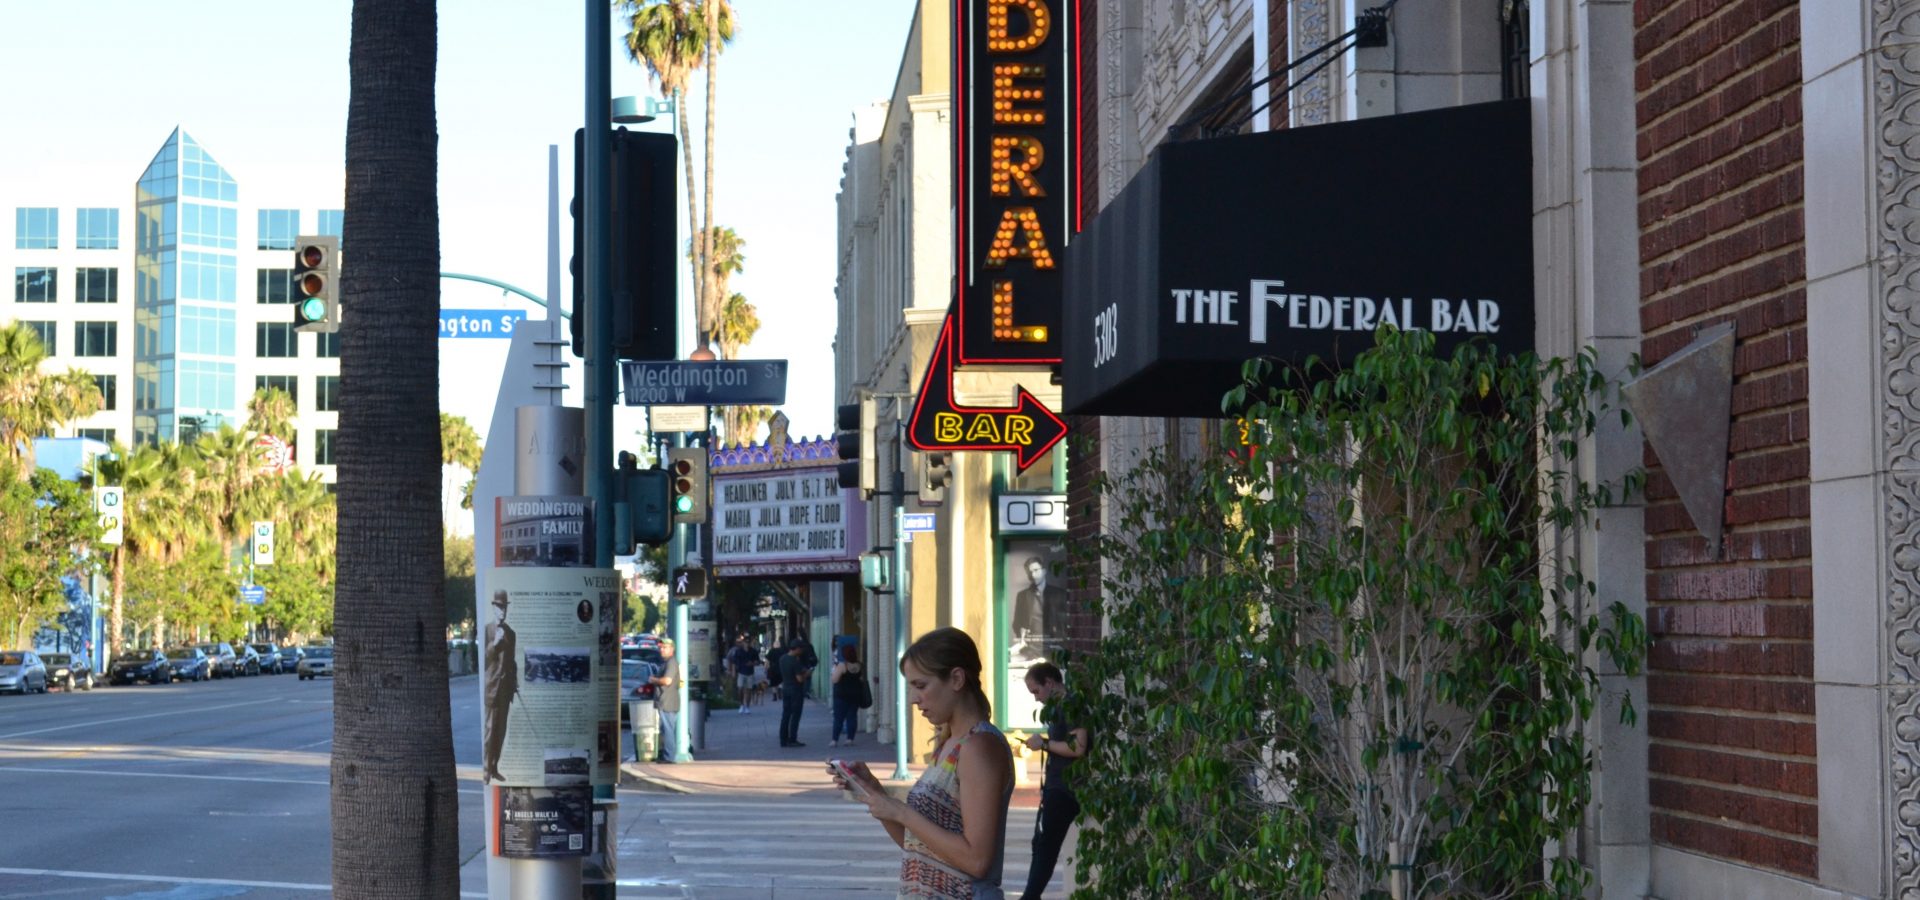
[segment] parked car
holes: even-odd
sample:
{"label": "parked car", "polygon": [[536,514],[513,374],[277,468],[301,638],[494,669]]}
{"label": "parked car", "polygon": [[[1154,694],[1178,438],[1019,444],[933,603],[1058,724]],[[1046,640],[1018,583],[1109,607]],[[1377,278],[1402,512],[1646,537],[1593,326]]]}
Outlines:
{"label": "parked car", "polygon": [[620,720],[623,726],[629,723],[628,703],[636,702],[649,702],[654,699],[656,688],[649,680],[660,670],[655,664],[639,659],[621,659],[620,706]]}
{"label": "parked car", "polygon": [[290,666],[283,665],[282,649],[272,644],[266,643],[257,643],[251,645],[260,660],[260,669],[263,674],[280,674],[290,670]]}
{"label": "parked car", "polygon": [[281,647],[278,651],[281,669],[286,673],[296,673],[300,662],[305,658],[305,651],[298,647]]}
{"label": "parked car", "polygon": [[232,677],[237,674],[238,659],[232,647],[224,643],[214,643],[198,645],[198,649],[210,660],[212,678]]}
{"label": "parked car", "polygon": [[172,668],[172,678],[176,680],[206,681],[216,677],[213,660],[199,647],[188,646],[176,648],[166,651],[166,657]]}
{"label": "parked car", "polygon": [[68,692],[78,689],[90,691],[95,683],[95,675],[90,662],[85,654],[50,653],[41,655],[41,659],[47,670],[47,676],[51,683],[60,685]]}
{"label": "parked car", "polygon": [[126,651],[113,659],[108,668],[108,683],[115,685],[125,684],[130,685],[142,680],[151,684],[168,684],[174,679],[171,661],[164,652],[154,649],[143,651]]}
{"label": "parked car", "polygon": [[0,691],[14,691],[23,695],[35,692],[45,693],[48,689],[48,672],[38,655],[31,651],[0,651]]}
{"label": "parked car", "polygon": [[235,655],[234,675],[259,676],[263,669],[263,660],[254,648],[244,643],[235,643],[229,648]]}
{"label": "parked car", "polygon": [[309,647],[304,650],[304,656],[296,671],[301,680],[311,679],[323,675],[333,677],[334,652],[333,647]]}

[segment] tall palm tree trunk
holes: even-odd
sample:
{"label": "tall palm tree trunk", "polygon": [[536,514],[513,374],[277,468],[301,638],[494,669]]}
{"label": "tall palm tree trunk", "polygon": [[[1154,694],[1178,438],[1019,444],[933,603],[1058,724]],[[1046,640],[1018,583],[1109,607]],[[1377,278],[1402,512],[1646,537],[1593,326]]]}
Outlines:
{"label": "tall palm tree trunk", "polygon": [[694,201],[695,171],[689,128],[689,119],[685,105],[685,91],[675,88],[675,107],[686,174],[686,182],[689,202],[687,208],[690,239],[692,243],[689,261],[692,277],[690,288],[693,292],[695,325],[702,341],[706,340],[703,307],[706,257],[704,236],[699,227],[696,205]]}
{"label": "tall palm tree trunk", "polygon": [[703,219],[699,234],[702,264],[705,269],[697,314],[702,334],[703,345],[713,337],[718,328],[719,301],[712,269],[712,229],[714,194],[714,153],[717,58],[720,50],[719,11],[721,0],[705,0],[703,5],[706,18],[707,48],[705,70],[706,93],[704,151],[705,155],[702,214]]}
{"label": "tall palm tree trunk", "polygon": [[337,662],[331,771],[333,895],[347,900],[453,898],[458,894],[457,800],[448,697],[438,492],[439,446],[436,354],[439,267],[435,107],[436,15],[434,0],[354,0],[350,48],[342,299],[351,312],[342,335],[335,635]]}

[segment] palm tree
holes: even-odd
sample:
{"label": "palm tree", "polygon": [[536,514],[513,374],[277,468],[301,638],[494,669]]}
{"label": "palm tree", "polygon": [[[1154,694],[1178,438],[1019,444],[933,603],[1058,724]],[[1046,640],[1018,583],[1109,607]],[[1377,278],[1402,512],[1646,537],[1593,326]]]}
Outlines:
{"label": "palm tree", "polygon": [[[734,26],[731,6],[724,0],[705,0],[701,5],[706,21],[708,34],[717,38],[706,41],[705,80],[706,84],[705,133],[703,147],[705,155],[701,237],[709,243],[703,249],[703,259],[711,269],[717,256],[711,243],[714,197],[714,152],[716,108],[717,58],[723,48],[733,37]],[[719,317],[722,294],[713,280],[709,279],[703,283],[699,299],[699,326],[702,346],[713,338]]]}
{"label": "palm tree", "polygon": [[293,420],[297,412],[296,403],[291,396],[279,388],[268,387],[257,390],[248,403],[248,419],[244,430],[257,435],[273,436],[290,442],[293,436]]}
{"label": "palm tree", "polygon": [[[721,359],[737,359],[742,348],[751,341],[761,326],[755,306],[739,293],[732,293],[724,306],[718,329],[718,339]],[[747,407],[729,406],[724,408],[722,418],[726,442],[733,444],[750,443],[760,421],[765,419],[750,419]]]}
{"label": "palm tree", "polygon": [[[708,262],[706,275],[707,283],[714,288],[716,297],[728,297],[730,276],[744,272],[745,255],[742,251],[746,242],[730,227],[714,227],[708,231]],[[719,332],[724,328],[725,302],[720,303],[719,321],[715,322],[713,337],[717,343],[723,340]]]}
{"label": "palm tree", "polygon": [[224,425],[216,432],[204,435],[192,445],[202,475],[200,497],[203,509],[211,512],[215,536],[225,556],[230,557],[234,546],[242,535],[249,535],[251,520],[243,508],[243,500],[259,469],[256,446],[248,434]]}
{"label": "palm tree", "polygon": [[[440,435],[443,466],[456,465],[467,469],[468,477],[462,496],[461,509],[471,509],[472,489],[483,454],[483,444],[475,429],[462,417],[442,412],[440,416]],[[450,485],[443,483],[443,490]]]}
{"label": "palm tree", "polygon": [[[48,356],[35,331],[24,323],[14,322],[0,328],[0,445],[4,445],[6,459],[23,460],[30,451],[32,438],[48,434],[60,424],[98,412],[103,399],[92,376],[84,371],[71,369],[63,373],[45,373],[40,368]],[[24,480],[32,473],[30,466],[17,468],[18,477]]]}
{"label": "palm tree", "polygon": [[[626,41],[630,58],[646,66],[661,91],[674,99],[688,187],[688,223],[693,249],[690,262],[697,324],[702,344],[710,340],[718,314],[718,296],[707,283],[704,261],[709,258],[694,196],[695,176],[685,99],[686,88],[693,72],[705,65],[709,69],[706,132],[706,223],[710,228],[712,199],[714,84],[710,73],[717,47],[733,40],[734,14],[730,4],[722,0],[618,0],[627,12],[630,26]],[[717,33],[718,41],[708,40]]]}
{"label": "palm tree", "polygon": [[331,781],[332,886],[336,897],[453,900],[459,891],[457,799],[447,688],[440,509],[437,358],[419,349],[433,346],[438,333],[439,265],[435,89],[437,20],[434,0],[353,0],[349,61],[350,88],[346,140],[344,243],[355,248],[353,262],[342,271],[342,302],[355,312],[343,332],[338,443],[338,550],[334,628],[337,663]]}

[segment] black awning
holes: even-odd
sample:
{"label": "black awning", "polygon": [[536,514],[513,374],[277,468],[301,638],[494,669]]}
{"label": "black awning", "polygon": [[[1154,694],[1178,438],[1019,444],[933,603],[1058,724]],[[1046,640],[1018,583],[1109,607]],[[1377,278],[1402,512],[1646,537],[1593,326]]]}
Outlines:
{"label": "black awning", "polygon": [[1067,413],[1154,416],[1221,416],[1221,397],[1241,381],[1242,366],[1253,357],[1303,364],[1310,355],[1343,364],[1373,343],[1374,327],[1384,324],[1435,331],[1443,354],[1462,341],[1483,338],[1514,354],[1534,348],[1529,101],[1517,100],[1161,146],[1132,181],[1076,238],[1065,255],[1063,392]]}

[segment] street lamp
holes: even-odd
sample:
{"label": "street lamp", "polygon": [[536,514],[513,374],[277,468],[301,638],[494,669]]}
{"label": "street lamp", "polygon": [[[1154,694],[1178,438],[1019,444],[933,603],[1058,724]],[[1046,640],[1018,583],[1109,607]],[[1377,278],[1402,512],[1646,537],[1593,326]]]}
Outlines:
{"label": "street lamp", "polygon": [[644,98],[644,105],[639,99],[632,96],[614,97],[611,102],[611,121],[617,124],[641,124],[652,121],[660,115],[674,112],[674,102],[670,99],[663,100],[650,97]]}

